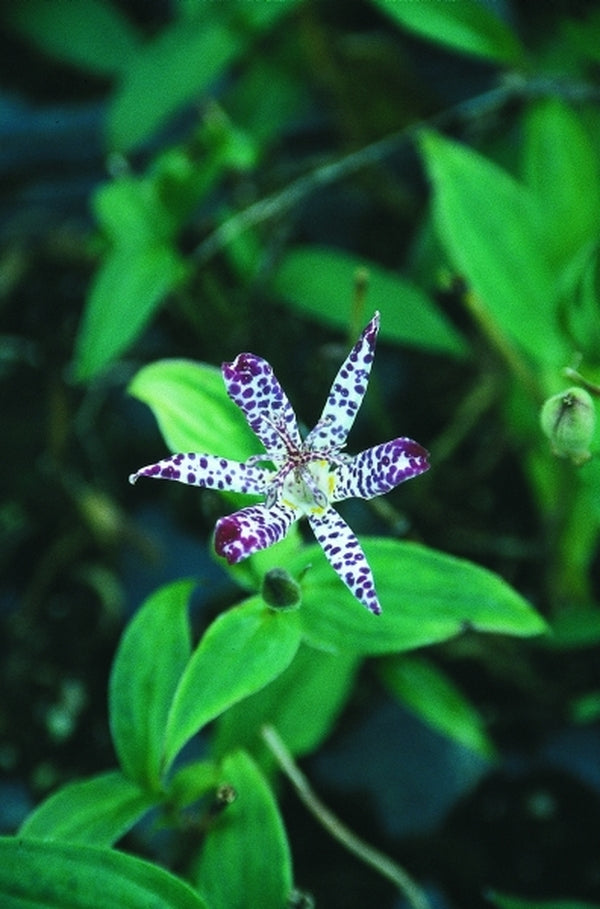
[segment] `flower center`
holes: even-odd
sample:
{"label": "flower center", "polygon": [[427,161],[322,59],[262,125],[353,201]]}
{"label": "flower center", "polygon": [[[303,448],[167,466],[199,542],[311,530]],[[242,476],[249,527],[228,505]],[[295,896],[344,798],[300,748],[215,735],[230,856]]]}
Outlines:
{"label": "flower center", "polygon": [[322,513],[328,506],[335,483],[335,478],[326,460],[311,460],[306,463],[294,468],[285,476],[281,489],[281,501],[285,504],[299,509],[305,515]]}

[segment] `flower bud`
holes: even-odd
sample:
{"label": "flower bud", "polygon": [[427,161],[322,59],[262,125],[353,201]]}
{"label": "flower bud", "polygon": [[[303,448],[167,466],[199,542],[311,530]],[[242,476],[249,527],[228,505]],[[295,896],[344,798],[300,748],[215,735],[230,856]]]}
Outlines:
{"label": "flower bud", "polygon": [[271,608],[284,611],[298,608],[301,601],[301,587],[284,568],[273,568],[266,573],[263,579],[261,594],[264,601]]}
{"label": "flower bud", "polygon": [[592,458],[589,446],[594,432],[596,416],[593,399],[585,389],[578,387],[572,387],[548,399],[542,407],[540,421],[542,430],[550,440],[552,451],[556,456],[570,459],[577,467]]}

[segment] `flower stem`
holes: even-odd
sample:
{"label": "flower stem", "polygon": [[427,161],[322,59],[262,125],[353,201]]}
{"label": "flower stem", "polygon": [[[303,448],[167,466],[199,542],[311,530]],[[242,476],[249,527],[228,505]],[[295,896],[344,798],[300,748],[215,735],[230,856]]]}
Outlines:
{"label": "flower stem", "polygon": [[300,800],[334,838],[357,857],[392,882],[409,902],[413,909],[430,909],[429,904],[423,892],[404,869],[388,857],[365,842],[344,825],[316,795],[305,777],[301,772],[283,741],[274,727],[266,724],[261,731],[262,737],[282,770],[293,785]]}

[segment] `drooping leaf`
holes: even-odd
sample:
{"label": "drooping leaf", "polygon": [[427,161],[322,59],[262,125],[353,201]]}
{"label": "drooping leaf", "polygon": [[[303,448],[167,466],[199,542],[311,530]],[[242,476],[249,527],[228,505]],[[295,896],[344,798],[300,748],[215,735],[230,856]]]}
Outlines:
{"label": "drooping leaf", "polygon": [[159,787],[162,772],[167,719],[174,694],[191,652],[190,631],[186,608],[194,583],[186,580],[172,583],[159,589],[149,597],[131,621],[121,640],[111,673],[109,689],[110,723],[113,740],[121,766],[127,777],[152,790]]}
{"label": "drooping leaf", "polygon": [[308,546],[286,568],[297,578],[305,571],[302,581],[302,605],[299,611],[306,642],[333,652],[348,651],[364,655],[390,653],[412,649],[452,638],[467,629],[523,636],[537,635],[545,632],[546,624],[525,599],[497,575],[473,563],[416,544],[381,538],[362,538],[361,543],[373,571],[383,613],[376,617],[368,613],[348,592],[317,546]]}
{"label": "drooping leaf", "polygon": [[0,842],[0,888],[3,909],[83,909],[207,909],[205,902],[191,887],[162,868],[133,856],[110,849],[70,843],[54,842],[22,837],[1,837]]}
{"label": "drooping leaf", "polygon": [[259,597],[253,597],[219,616],[208,628],[185,668],[174,696],[166,728],[166,762],[168,767],[186,742],[204,726],[234,704],[264,687],[290,664],[300,644],[300,627],[297,613],[277,613],[267,608]]}
{"label": "drooping leaf", "polygon": [[145,403],[152,409],[164,438],[171,451],[194,451],[242,460],[260,451],[260,444],[249,428],[241,412],[228,397],[220,370],[207,364],[173,359],[157,361],[142,368],[129,385],[128,392]]}
{"label": "drooping leaf", "polygon": [[50,3],[45,0],[21,0],[6,6],[2,16],[7,23],[46,53],[72,65],[103,75],[115,75],[122,71],[132,59],[140,45],[140,38],[136,29],[116,5],[108,0],[54,0]]}
{"label": "drooping leaf", "polygon": [[246,909],[251,906],[263,909],[280,909],[287,905],[292,888],[292,870],[290,853],[285,831],[276,801],[265,779],[252,759],[244,751],[237,751],[224,758],[221,770],[221,782],[233,787],[236,797],[232,804],[226,807],[210,827],[198,862],[192,875],[195,884],[212,909]]}
{"label": "drooping leaf", "polygon": [[433,209],[438,234],[456,270],[465,279],[483,311],[494,324],[494,328],[520,344],[539,363],[559,366],[566,362],[567,352],[558,326],[556,282],[546,254],[541,213],[531,192],[495,164],[465,146],[429,132],[422,135],[421,146],[433,188]]}
{"label": "drooping leaf", "polygon": [[386,686],[397,699],[429,725],[444,735],[488,758],[494,756],[494,748],[486,733],[481,715],[447,676],[430,661],[419,657],[402,655],[385,659],[380,666],[380,672]]}
{"label": "drooping leaf", "polygon": [[278,677],[259,692],[229,709],[218,721],[213,747],[219,756],[240,746],[254,754],[263,748],[260,730],[265,723],[277,728],[290,751],[296,755],[303,755],[313,750],[320,744],[331,728],[352,688],[360,661],[355,654],[343,652],[333,654],[301,646],[289,667]]}
{"label": "drooping leaf", "polygon": [[111,846],[121,838],[143,815],[156,801],[149,793],[127,778],[119,771],[111,771],[85,780],[69,783],[54,793],[37,807],[26,819],[20,829],[19,835],[47,840],[55,840],[99,846]]}
{"label": "drooping leaf", "polygon": [[526,182],[533,192],[542,213],[546,246],[552,259],[560,265],[567,263],[580,249],[597,240],[600,223],[600,181],[596,150],[578,115],[565,103],[557,98],[547,98],[531,106],[526,115],[523,148],[523,169]]}
{"label": "drooping leaf", "polygon": [[108,253],[92,281],[76,343],[74,370],[76,378],[81,381],[90,379],[104,369],[135,340],[169,292],[182,282],[187,273],[187,267],[178,253],[168,244],[151,244],[132,247],[118,246]]}
{"label": "drooping leaf", "polygon": [[375,5],[397,23],[423,37],[456,50],[495,62],[515,64],[522,61],[524,54],[516,36],[507,24],[495,15],[490,8],[477,0],[460,0],[456,2],[440,2],[436,0],[419,0],[415,2],[397,2],[393,0],[371,0]]}
{"label": "drooping leaf", "polygon": [[275,279],[275,287],[294,307],[324,322],[347,330],[355,276],[358,270],[366,268],[368,275],[368,312],[376,309],[381,312],[381,338],[422,349],[460,357],[466,355],[468,348],[462,337],[435,307],[429,297],[415,285],[375,264],[336,250],[317,247],[301,247],[288,253],[278,267]]}

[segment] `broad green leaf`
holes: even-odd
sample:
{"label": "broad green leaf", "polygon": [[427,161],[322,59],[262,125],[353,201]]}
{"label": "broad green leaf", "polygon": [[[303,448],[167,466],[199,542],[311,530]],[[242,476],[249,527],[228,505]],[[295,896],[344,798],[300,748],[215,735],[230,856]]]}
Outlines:
{"label": "broad green leaf", "polygon": [[127,778],[119,771],[111,771],[86,780],[69,783],[54,793],[37,807],[26,819],[19,831],[20,836],[100,846],[111,846],[123,836],[144,814],[156,801],[149,793]]}
{"label": "broad green leaf", "polygon": [[417,544],[370,537],[360,539],[373,572],[383,611],[381,616],[373,616],[353,598],[332,569],[318,546],[309,546],[286,567],[297,578],[306,570],[301,582],[303,600],[299,611],[304,636],[308,643],[335,652],[343,651],[366,655],[390,653],[417,648],[449,639],[468,629],[523,636],[540,634],[546,630],[545,622],[520,595],[497,575],[468,561],[450,556]]}
{"label": "broad green leaf", "polygon": [[145,403],[152,409],[167,445],[172,452],[193,451],[242,460],[261,451],[261,445],[248,426],[242,413],[228,397],[220,370],[210,365],[184,360],[171,359],[159,361],[144,367],[137,373],[128,388],[129,393]]}
{"label": "broad green leaf", "polygon": [[218,616],[206,631],[181,676],[168,718],[166,733],[166,762],[168,766],[188,740],[204,726],[234,704],[264,687],[290,664],[300,644],[300,629],[298,613],[278,613],[266,607],[259,597],[254,597]]}
{"label": "broad green leaf", "polygon": [[164,212],[157,196],[155,183],[150,179],[126,175],[101,185],[95,192],[92,201],[93,211],[107,238],[118,247],[130,249],[135,256],[136,249],[147,249],[166,239],[169,232],[164,224]]}
{"label": "broad green leaf", "polygon": [[547,647],[554,649],[570,649],[585,648],[597,645],[600,641],[600,610],[595,606],[573,606],[564,606],[553,618],[550,625],[550,634],[542,640]]}
{"label": "broad green leaf", "polygon": [[415,2],[398,2],[394,0],[371,0],[374,4],[396,22],[423,37],[464,53],[470,54],[496,62],[515,64],[522,61],[523,51],[516,37],[507,24],[497,17],[484,3],[477,0],[463,0],[444,2],[437,0],[419,0]]}
{"label": "broad green leaf", "polygon": [[108,143],[110,148],[129,152],[149,137],[183,106],[199,99],[226,70],[244,46],[243,34],[200,16],[195,19],[175,21],[142,48],[131,62],[114,96],[108,114]]}
{"label": "broad green leaf", "polygon": [[578,115],[566,104],[557,98],[548,98],[534,104],[526,114],[523,149],[523,168],[525,181],[534,193],[543,217],[546,247],[553,261],[563,265],[583,247],[597,240],[600,223],[600,183],[598,169],[597,152]]}
{"label": "broad green leaf", "polygon": [[116,5],[106,0],[21,0],[9,5],[2,15],[5,21],[46,53],[68,63],[102,75],[115,75],[124,70],[139,48],[140,40],[137,30]]}
{"label": "broad green leaf", "polygon": [[174,773],[167,786],[167,796],[170,804],[178,808],[185,808],[209,792],[213,792],[218,788],[219,778],[218,767],[213,761],[195,761],[180,768]]}
{"label": "broad green leaf", "polygon": [[494,748],[486,733],[481,715],[444,673],[431,662],[423,658],[403,655],[385,659],[380,666],[380,673],[387,688],[409,709],[429,725],[444,735],[488,758],[494,756]]}
{"label": "broad green leaf", "polygon": [[293,755],[302,755],[314,750],[326,736],[340,712],[352,688],[360,661],[353,652],[333,654],[301,646],[290,666],[278,677],[259,692],[229,709],[219,720],[213,745],[216,753],[221,755],[237,747],[243,747],[255,754],[264,748],[259,731],[264,724],[275,726]]}
{"label": "broad green leaf", "polygon": [[464,357],[468,349],[461,336],[435,307],[427,295],[415,285],[375,264],[336,250],[317,247],[303,247],[290,251],[279,265],[275,278],[275,289],[302,311],[328,324],[347,329],[355,278],[358,269],[366,269],[368,273],[368,313],[378,309],[381,313],[381,338],[426,350]]}
{"label": "broad green leaf", "polygon": [[93,279],[76,342],[75,375],[78,380],[88,380],[107,366],[137,338],[167,294],[183,281],[188,269],[181,258],[170,246],[157,244],[134,248],[118,246],[109,253]]}
{"label": "broad green leaf", "polygon": [[254,906],[263,909],[283,909],[287,904],[293,885],[291,859],[285,831],[276,801],[265,779],[256,765],[246,753],[239,751],[227,756],[223,762],[221,772],[221,782],[234,788],[237,797],[232,804],[226,807],[210,826],[199,860],[192,874],[193,881],[212,909],[247,909]]}
{"label": "broad green leaf", "polygon": [[188,885],[162,868],[133,856],[110,849],[78,844],[54,842],[22,837],[1,837],[0,842],[0,888],[3,909],[125,909],[207,909],[206,904]]}
{"label": "broad green leaf", "polygon": [[600,904],[568,899],[550,900],[532,900],[528,898],[521,898],[497,894],[498,893],[488,893],[488,899],[499,909],[600,909]]}
{"label": "broad green leaf", "polygon": [[422,135],[421,146],[434,193],[433,208],[437,231],[456,269],[467,281],[483,313],[489,332],[501,333],[521,344],[535,361],[558,368],[569,358],[558,327],[555,277],[550,269],[544,245],[544,234],[540,212],[530,191],[493,163],[466,147],[429,132]]}
{"label": "broad green leaf", "polygon": [[173,582],[159,589],[148,598],[131,621],[121,640],[112,669],[109,686],[110,726],[115,747],[123,771],[129,778],[150,789],[158,788],[163,767],[165,732],[172,700],[191,653],[190,632],[187,610],[188,601],[194,584],[191,580]]}

